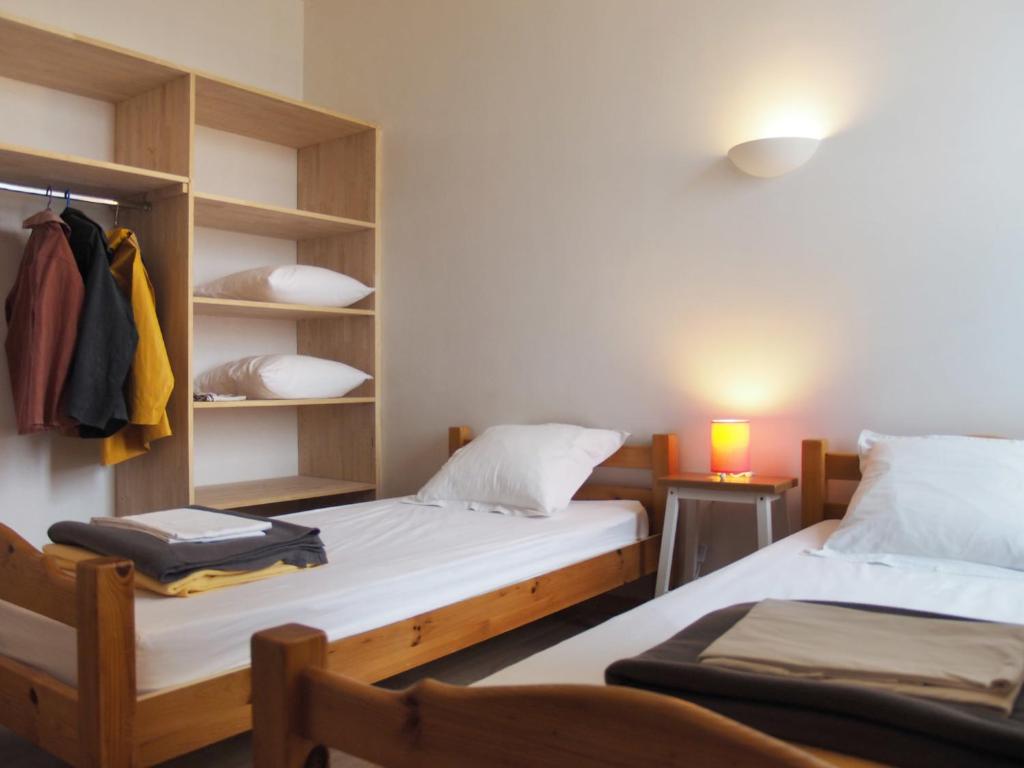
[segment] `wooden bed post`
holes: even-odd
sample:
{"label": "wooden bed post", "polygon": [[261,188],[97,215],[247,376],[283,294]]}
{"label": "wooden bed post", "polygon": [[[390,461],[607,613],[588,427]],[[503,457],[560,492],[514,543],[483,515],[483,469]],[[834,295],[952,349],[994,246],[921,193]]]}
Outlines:
{"label": "wooden bed post", "polygon": [[801,511],[801,527],[805,528],[824,520],[824,506],[827,495],[826,461],[827,441],[823,439],[804,439],[802,443],[802,464],[800,481],[802,506]]}
{"label": "wooden bed post", "polygon": [[467,426],[449,427],[449,457],[462,447],[472,440],[471,429]]}
{"label": "wooden bed post", "polygon": [[651,535],[662,533],[668,488],[659,483],[659,478],[679,472],[679,455],[678,438],[676,434],[654,434],[652,438],[652,447],[651,451],[652,467],[653,508],[651,518]]}
{"label": "wooden bed post", "polygon": [[[302,768],[317,745],[303,738],[306,694],[301,688],[300,678],[305,669],[326,667],[326,636],[322,631],[296,624],[291,624],[253,634],[251,644],[253,705],[253,768]],[[339,723],[338,727],[345,728],[347,724]]]}
{"label": "wooden bed post", "polygon": [[134,722],[136,699],[134,604],[134,568],[131,562],[114,558],[100,558],[79,563],[76,569],[77,593],[77,636],[79,765],[83,768],[131,768],[135,766],[134,747]]}

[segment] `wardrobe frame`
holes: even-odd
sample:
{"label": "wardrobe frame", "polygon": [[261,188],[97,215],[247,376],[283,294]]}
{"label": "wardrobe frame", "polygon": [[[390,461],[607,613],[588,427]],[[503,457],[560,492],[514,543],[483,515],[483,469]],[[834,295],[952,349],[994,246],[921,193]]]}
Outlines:
{"label": "wardrobe frame", "polygon": [[[118,516],[192,504],[260,511],[260,506],[317,500],[325,504],[374,499],[380,480],[380,337],[377,307],[380,285],[380,129],[371,123],[95,40],[0,14],[0,76],[104,101],[114,107],[114,163],[0,143],[0,180],[100,196],[145,206],[146,210],[120,208],[120,222],[137,231],[156,294],[157,308],[176,383],[167,409],[174,435],[154,442],[149,454],[124,463],[116,468],[115,512]],[[348,363],[375,376],[345,397],[300,401],[192,402],[195,316],[277,319],[295,323],[297,352]],[[375,293],[349,308],[337,308],[192,298],[195,227],[210,227],[296,241],[297,262],[339,270],[375,288]],[[195,485],[195,419],[219,409],[227,419],[243,412],[262,414],[267,407],[296,407],[298,475],[207,486]],[[205,193],[194,184],[196,125],[294,148],[297,174],[296,209]]]}
{"label": "wardrobe frame", "polygon": [[[6,527],[0,524],[0,599],[76,629],[79,687],[69,686],[47,673],[0,654],[0,723],[57,757],[80,768],[136,768],[153,765],[249,730],[252,722],[251,672],[249,667],[178,687],[137,695],[135,676],[134,573],[131,561],[105,557],[79,563],[73,576],[60,570],[57,559],[43,554]],[[647,486],[587,483],[575,494],[577,499],[635,499],[649,511],[650,535],[643,540],[572,565],[335,642],[327,645],[327,668],[365,683],[382,680],[537,620],[657,571],[666,490],[656,481],[678,468],[678,443],[675,434],[653,435],[651,444],[624,446],[600,466],[605,468],[649,471]],[[453,453],[472,439],[467,426],[449,429],[449,450]]]}

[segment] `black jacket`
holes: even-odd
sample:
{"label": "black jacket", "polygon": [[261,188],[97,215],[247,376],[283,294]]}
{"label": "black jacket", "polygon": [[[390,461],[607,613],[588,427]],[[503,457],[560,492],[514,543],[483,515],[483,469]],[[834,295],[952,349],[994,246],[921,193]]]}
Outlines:
{"label": "black jacket", "polygon": [[130,303],[117,286],[109,267],[110,252],[102,228],[82,212],[69,207],[60,216],[70,227],[69,242],[84,283],[85,297],[80,319],[76,347],[65,391],[67,414],[79,424],[78,432],[81,437],[106,437],[120,430],[129,420],[124,389],[138,341]]}

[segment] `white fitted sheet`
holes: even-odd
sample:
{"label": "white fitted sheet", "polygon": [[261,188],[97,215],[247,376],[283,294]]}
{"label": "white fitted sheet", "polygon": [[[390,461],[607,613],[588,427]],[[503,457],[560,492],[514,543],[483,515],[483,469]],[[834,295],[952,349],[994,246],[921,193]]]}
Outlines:
{"label": "white fitted sheet", "polygon": [[617,659],[634,656],[662,642],[709,612],[736,604],[771,598],[846,601],[936,612],[965,617],[1024,624],[1024,581],[945,573],[824,558],[806,554],[807,550],[820,548],[838,521],[826,521],[798,532],[728,566],[692,582],[479,681],[476,685],[507,685],[553,683],[604,684],[604,670]]}
{"label": "white fitted sheet", "polygon": [[[249,639],[255,631],[294,621],[323,629],[331,640],[357,634],[545,573],[633,543],[647,535],[648,520],[642,505],[633,501],[574,501],[564,513],[550,518],[526,518],[412,504],[398,498],[293,514],[288,521],[320,527],[329,562],[326,566],[185,598],[166,598],[139,591],[136,598],[137,678],[140,693],[177,686],[249,665]],[[0,600],[0,652],[74,684],[76,659],[73,629]]]}

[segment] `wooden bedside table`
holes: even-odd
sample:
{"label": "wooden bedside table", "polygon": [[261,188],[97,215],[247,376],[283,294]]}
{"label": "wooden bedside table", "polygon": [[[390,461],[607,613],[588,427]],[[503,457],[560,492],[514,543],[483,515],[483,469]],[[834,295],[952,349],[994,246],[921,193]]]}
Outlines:
{"label": "wooden bedside table", "polygon": [[759,549],[772,543],[772,503],[784,499],[784,493],[798,485],[796,477],[781,477],[755,474],[750,476],[721,476],[716,474],[680,473],[659,478],[659,483],[668,489],[655,593],[656,598],[668,591],[673,560],[680,500],[687,500],[684,534],[683,583],[692,581],[697,551],[697,502],[713,502],[751,503],[756,505],[757,523],[757,545]]}

